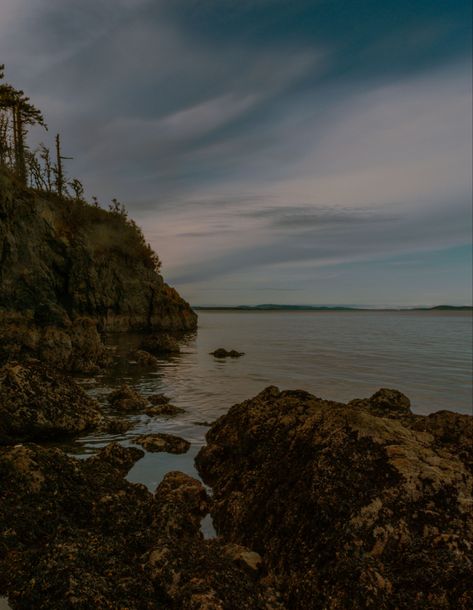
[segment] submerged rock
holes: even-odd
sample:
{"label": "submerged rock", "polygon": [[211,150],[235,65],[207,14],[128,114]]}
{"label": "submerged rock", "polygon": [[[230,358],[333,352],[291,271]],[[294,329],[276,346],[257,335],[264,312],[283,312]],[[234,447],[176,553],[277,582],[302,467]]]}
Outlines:
{"label": "submerged rock", "polygon": [[217,533],[234,543],[246,545],[261,554],[280,585],[288,608],[301,610],[331,608],[408,608],[465,609],[473,607],[471,580],[473,565],[473,428],[471,416],[443,412],[426,417],[411,414],[407,397],[397,391],[382,389],[369,399],[344,404],[326,401],[301,391],[281,391],[271,386],[255,397],[231,408],[207,433],[207,444],[195,459],[204,481],[213,487],[212,513]]}
{"label": "submerged rock", "polygon": [[181,413],[185,412],[185,410],[169,403],[158,405],[154,405],[145,409],[145,413],[150,417],[159,416],[174,416]]}
{"label": "submerged rock", "polygon": [[138,363],[141,367],[155,368],[159,365],[159,361],[155,356],[148,352],[144,350],[136,350],[130,353],[130,357]]}
{"label": "submerged rock", "polygon": [[162,433],[155,433],[157,434],[143,435],[139,436],[133,440],[142,446],[149,452],[164,452],[178,454],[186,453],[190,447],[190,443],[184,439],[173,435]]}
{"label": "submerged rock", "polygon": [[108,395],[108,400],[114,409],[126,412],[134,412],[144,410],[148,405],[148,401],[135,390],[125,383],[119,388]]}
{"label": "submerged rock", "polygon": [[154,334],[148,336],[143,339],[140,345],[141,349],[149,352],[155,355],[172,354],[176,354],[180,353],[180,348],[176,339],[170,335],[166,334]]}
{"label": "submerged rock", "polygon": [[170,402],[170,398],[164,394],[162,393],[157,393],[151,395],[147,397],[148,401],[153,405],[162,405],[167,404]]}
{"label": "submerged rock", "polygon": [[112,443],[88,460],[77,460],[56,449],[46,449],[31,444],[0,449],[0,595],[8,595],[12,608],[33,608],[37,610],[108,610],[122,608],[130,610],[236,610],[282,610],[275,590],[256,572],[244,567],[240,557],[252,557],[248,548],[236,554],[220,540],[204,541],[199,523],[208,510],[209,500],[201,483],[182,473],[168,473],[153,496],[144,486],[128,482],[123,478],[135,461],[144,455],[142,451]]}
{"label": "submerged rock", "polygon": [[209,354],[217,358],[228,358],[226,357],[237,358],[243,356],[244,354],[243,352],[239,352],[235,350],[233,350],[227,351],[227,350],[223,348],[219,348]]}
{"label": "submerged rock", "polygon": [[9,363],[0,368],[0,442],[11,442],[17,440],[44,440],[77,434],[104,424],[105,420],[97,402],[86,394],[78,384],[68,377],[61,374],[37,361],[25,363]]}

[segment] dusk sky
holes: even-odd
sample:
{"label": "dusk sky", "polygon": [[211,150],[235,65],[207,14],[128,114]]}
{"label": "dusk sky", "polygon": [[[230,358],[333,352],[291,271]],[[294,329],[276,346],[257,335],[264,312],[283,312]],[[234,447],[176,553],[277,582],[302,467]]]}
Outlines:
{"label": "dusk sky", "polygon": [[163,275],[191,304],[369,304],[373,305],[472,304],[472,169],[471,6],[469,0],[352,0],[0,0],[0,63],[6,63],[6,80],[23,89],[44,112],[50,132],[39,137],[49,144],[57,131],[62,135],[64,154],[75,157],[66,168],[105,206],[113,196],[124,202],[163,261]]}

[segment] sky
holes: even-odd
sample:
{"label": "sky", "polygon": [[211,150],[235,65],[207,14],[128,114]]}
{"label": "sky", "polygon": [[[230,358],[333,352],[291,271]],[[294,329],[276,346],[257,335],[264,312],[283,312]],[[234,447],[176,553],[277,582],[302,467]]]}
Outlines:
{"label": "sky", "polygon": [[105,207],[114,196],[125,204],[162,260],[164,277],[193,305],[228,305],[265,303],[304,304],[400,305],[472,304],[472,153],[471,6],[469,0],[293,0],[2,0],[0,4],[0,63],[5,63],[7,81],[23,89],[45,113],[50,132],[33,136],[48,143],[60,131],[70,177],[80,177],[89,196],[96,195]]}

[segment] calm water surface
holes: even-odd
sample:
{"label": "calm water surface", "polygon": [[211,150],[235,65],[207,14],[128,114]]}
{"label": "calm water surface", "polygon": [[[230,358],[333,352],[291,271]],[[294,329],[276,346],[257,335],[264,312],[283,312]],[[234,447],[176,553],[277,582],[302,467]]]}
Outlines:
{"label": "calm water surface", "polygon": [[[160,361],[159,370],[150,373],[123,359],[113,372],[99,378],[80,380],[84,387],[106,405],[105,397],[112,389],[125,382],[134,386],[145,395],[160,392],[168,394],[174,404],[185,409],[185,413],[173,418],[150,418],[144,415],[132,416],[133,428],[123,435],[93,435],[81,438],[65,447],[69,452],[85,457],[111,440],[117,440],[126,445],[133,445],[133,438],[143,433],[166,432],[184,437],[193,443],[191,449],[186,455],[148,454],[133,467],[128,476],[131,481],[144,483],[153,491],[166,472],[178,469],[197,477],[193,462],[209,427],[196,422],[211,422],[227,411],[231,405],[253,396],[271,383],[281,388],[304,389],[324,398],[342,401],[369,396],[381,387],[395,388],[408,395],[415,413],[427,414],[442,409],[472,413],[472,318],[469,312],[199,312],[199,333],[184,342],[181,355]],[[208,353],[219,347],[243,351],[246,355],[239,359],[217,360]],[[131,347],[132,337],[120,337],[119,348],[123,354]]]}

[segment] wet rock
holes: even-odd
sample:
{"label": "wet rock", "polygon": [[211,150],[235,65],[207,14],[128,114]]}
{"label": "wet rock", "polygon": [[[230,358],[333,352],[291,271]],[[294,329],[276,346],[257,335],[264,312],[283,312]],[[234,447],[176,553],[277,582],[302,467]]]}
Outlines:
{"label": "wet rock", "polygon": [[133,440],[142,446],[149,452],[164,452],[178,454],[186,453],[190,447],[190,443],[184,439],[173,435],[162,433],[155,433],[157,434],[143,435],[139,436]]}
{"label": "wet rock", "polygon": [[155,334],[147,336],[143,339],[140,345],[141,349],[149,352],[155,355],[176,354],[180,353],[180,348],[176,339],[170,335],[166,334]]}
{"label": "wet rock", "polygon": [[104,424],[101,429],[109,433],[114,434],[121,434],[126,432],[132,428],[134,424],[130,421],[122,418],[108,418]]}
{"label": "wet rock", "polygon": [[122,608],[130,610],[192,610],[208,608],[255,610],[282,609],[275,590],[254,571],[250,573],[240,562],[229,557],[230,551],[221,540],[204,541],[200,529],[200,521],[208,510],[209,500],[201,483],[182,473],[168,473],[153,496],[144,486],[130,483],[123,478],[133,464],[144,455],[141,450],[112,443],[88,460],[77,460],[56,449],[48,449],[33,445],[0,448],[0,595],[8,595],[12,607],[39,610],[108,610]]}
{"label": "wet rock", "polygon": [[167,404],[170,402],[170,398],[164,394],[162,393],[157,393],[151,395],[147,397],[148,401],[153,405],[160,405]]}
{"label": "wet rock", "polygon": [[114,409],[126,412],[134,412],[144,410],[148,405],[147,400],[141,396],[138,392],[125,383],[124,385],[110,393],[108,397],[108,401]]}
{"label": "wet rock", "polygon": [[244,354],[243,352],[239,352],[235,350],[233,350],[227,351],[227,350],[223,348],[219,348],[209,354],[217,358],[226,358],[228,357],[233,358],[237,358],[243,356]]}
{"label": "wet rock", "polygon": [[184,409],[177,407],[169,403],[158,405],[154,405],[145,409],[146,414],[151,417],[158,416],[166,416],[171,417],[186,411]]}
{"label": "wet rock", "polygon": [[410,399],[397,390],[383,388],[379,390],[368,399],[357,399],[350,401],[349,405],[355,407],[363,407],[368,409],[373,413],[382,417],[388,417],[397,418],[405,416],[409,417],[412,413],[410,407]]}
{"label": "wet rock", "polygon": [[301,610],[316,608],[411,608],[464,609],[473,607],[471,576],[473,561],[473,432],[472,417],[445,412],[425,417],[411,414],[408,399],[398,392],[382,389],[369,399],[353,401],[348,405],[326,401],[301,391],[284,391],[271,386],[254,398],[231,408],[207,433],[207,444],[195,459],[203,480],[214,488],[212,514],[216,532],[235,544],[242,544],[261,554],[282,590],[287,607]]}
{"label": "wet rock", "polygon": [[25,363],[9,363],[0,368],[0,442],[11,442],[15,440],[44,440],[77,434],[102,425],[105,421],[97,402],[88,396],[72,379],[37,361]]}
{"label": "wet rock", "polygon": [[166,524],[161,533],[159,541],[147,556],[146,571],[155,586],[159,586],[174,603],[173,607],[188,610],[233,610],[237,608],[245,610],[284,610],[276,590],[262,579],[258,579],[257,572],[240,560],[243,555],[251,559],[251,550],[240,547],[236,554],[234,545],[226,545],[220,540],[203,540],[200,525],[201,519],[207,513],[210,501],[201,483],[181,472],[172,472],[167,474],[156,490],[157,521]]}
{"label": "wet rock", "polygon": [[155,356],[148,352],[144,350],[136,350],[130,353],[130,357],[137,362],[139,366],[150,368],[155,368],[159,365],[159,361]]}

